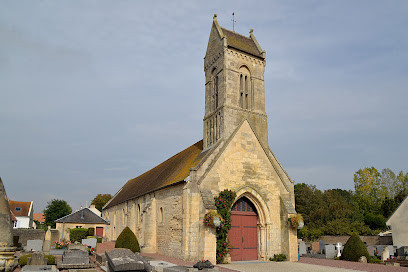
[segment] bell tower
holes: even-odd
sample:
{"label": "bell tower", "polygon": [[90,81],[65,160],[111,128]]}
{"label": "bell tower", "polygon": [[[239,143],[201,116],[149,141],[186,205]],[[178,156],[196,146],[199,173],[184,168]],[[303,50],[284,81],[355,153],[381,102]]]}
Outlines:
{"label": "bell tower", "polygon": [[205,83],[205,111],[204,120],[204,149],[208,148],[221,139],[227,140],[241,122],[246,119],[250,124],[260,141],[264,146],[268,146],[267,121],[267,116],[265,110],[265,94],[264,81],[265,53],[258,43],[251,28],[249,37],[244,36],[229,30],[220,27],[217,21],[217,15],[215,14],[213,20],[210,36],[204,61]]}

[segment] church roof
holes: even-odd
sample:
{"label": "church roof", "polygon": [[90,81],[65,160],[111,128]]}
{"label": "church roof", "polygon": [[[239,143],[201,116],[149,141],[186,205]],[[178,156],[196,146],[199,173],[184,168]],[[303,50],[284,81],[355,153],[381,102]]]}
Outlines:
{"label": "church roof", "polygon": [[244,36],[226,29],[225,28],[221,28],[223,33],[226,37],[228,46],[239,50],[250,54],[258,57],[264,59],[264,57],[260,51],[259,52],[258,48],[253,39]]}
{"label": "church roof", "polygon": [[203,158],[206,152],[203,152],[203,142],[202,140],[194,144],[160,164],[150,170],[135,178],[128,181],[106,205],[104,208],[105,209],[126,201],[160,189],[172,185],[182,182],[190,175],[190,169],[197,165]]}

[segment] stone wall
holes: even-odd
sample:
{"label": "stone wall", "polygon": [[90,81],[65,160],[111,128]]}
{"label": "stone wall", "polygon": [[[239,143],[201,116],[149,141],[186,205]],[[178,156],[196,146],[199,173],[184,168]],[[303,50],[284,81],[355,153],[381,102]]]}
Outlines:
{"label": "stone wall", "polygon": [[[13,229],[12,232],[13,236],[19,236],[18,244],[19,243],[21,243],[24,248],[27,244],[27,240],[43,240],[45,237],[45,231],[42,229]],[[55,229],[51,229],[51,241],[55,241],[58,240],[59,236],[59,231]]]}
{"label": "stone wall", "polygon": [[59,237],[55,240],[64,239],[70,239],[70,229],[77,228],[77,227],[86,228],[94,228],[95,230],[95,235],[96,233],[96,227],[103,227],[104,229],[104,235],[105,235],[107,227],[107,225],[105,224],[94,224],[74,223],[57,223],[56,226],[56,228],[59,232]]}
{"label": "stone wall", "polygon": [[[393,244],[392,237],[390,236],[360,236],[360,239],[367,245],[391,245]],[[319,240],[324,240],[326,244],[336,244],[340,242],[344,245],[350,237],[351,236],[322,236]]]}

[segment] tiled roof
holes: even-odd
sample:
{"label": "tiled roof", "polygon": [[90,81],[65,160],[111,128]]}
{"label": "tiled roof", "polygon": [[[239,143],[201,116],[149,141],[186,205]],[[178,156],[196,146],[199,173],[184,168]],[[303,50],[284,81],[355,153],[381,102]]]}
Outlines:
{"label": "tiled roof", "polygon": [[32,202],[9,201],[10,210],[12,211],[15,216],[29,216],[29,215],[31,203]]}
{"label": "tiled roof", "polygon": [[191,168],[197,165],[204,156],[203,149],[203,141],[201,140],[165,161],[152,169],[137,177],[128,181],[110,201],[105,208],[108,208],[115,205],[159,189],[185,180],[189,176]]}
{"label": "tiled roof", "polygon": [[221,28],[223,33],[226,37],[228,46],[239,50],[245,52],[263,59],[263,57],[261,53],[258,49],[254,41],[250,38],[231,31],[224,28]]}
{"label": "tiled roof", "polygon": [[83,208],[68,215],[59,219],[55,220],[55,222],[60,223],[80,223],[99,224],[108,224],[108,222],[102,218],[97,215],[88,208]]}
{"label": "tiled roof", "polygon": [[39,222],[45,222],[45,220],[44,213],[34,213],[33,216],[33,220],[35,220]]}

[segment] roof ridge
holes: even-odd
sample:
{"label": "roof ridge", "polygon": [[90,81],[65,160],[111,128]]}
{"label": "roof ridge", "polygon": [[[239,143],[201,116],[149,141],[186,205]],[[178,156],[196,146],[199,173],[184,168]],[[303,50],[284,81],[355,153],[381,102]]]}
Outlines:
{"label": "roof ridge", "polygon": [[225,30],[232,33],[236,35],[238,35],[242,37],[246,38],[250,40],[253,40],[249,37],[245,36],[244,35],[234,31],[229,30],[225,28],[221,27],[222,30],[224,31]]}

